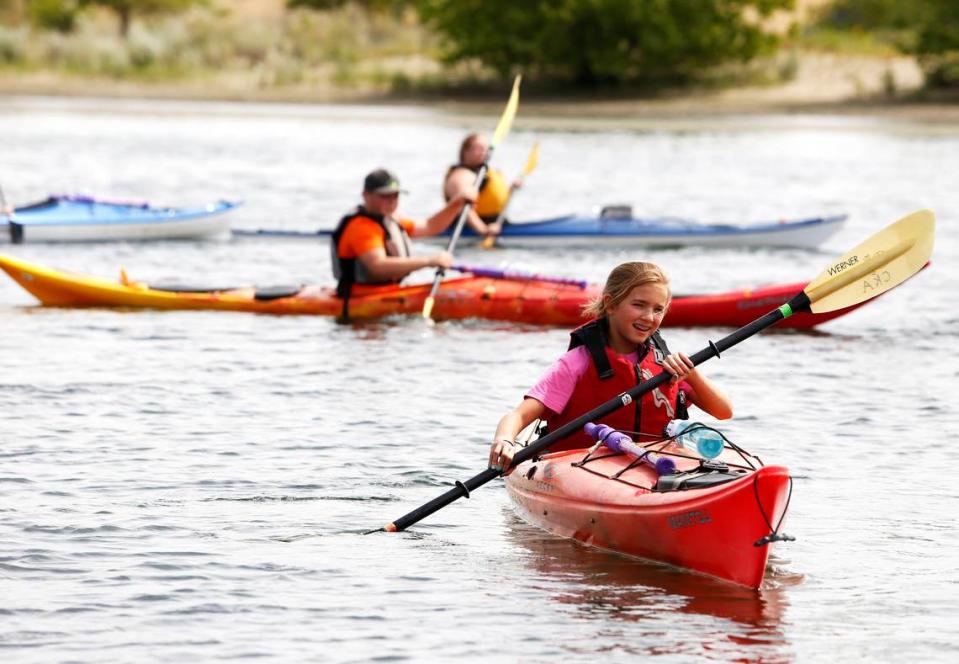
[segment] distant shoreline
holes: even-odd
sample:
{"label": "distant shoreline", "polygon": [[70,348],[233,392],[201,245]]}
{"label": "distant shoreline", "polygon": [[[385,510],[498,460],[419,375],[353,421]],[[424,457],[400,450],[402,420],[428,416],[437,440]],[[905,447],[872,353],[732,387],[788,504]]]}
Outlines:
{"label": "distant shoreline", "polygon": [[[715,117],[774,115],[813,115],[862,116],[940,125],[959,125],[959,95],[936,95],[917,92],[915,84],[893,96],[879,94],[867,88],[868,94],[851,94],[849,88],[812,76],[802,77],[780,86],[729,89],[714,91],[697,90],[673,92],[657,97],[635,97],[602,95],[594,99],[581,92],[554,97],[528,94],[522,98],[523,117],[541,119],[548,124],[562,124],[574,120],[588,125],[641,126],[657,121],[668,123],[696,122]],[[421,93],[395,93],[376,90],[351,90],[330,86],[257,88],[236,77],[228,76],[180,81],[149,82],[83,78],[48,72],[15,73],[0,71],[0,98],[37,96],[115,99],[157,99],[191,101],[230,102],[430,106],[462,114],[487,113],[498,108],[503,101],[493,95]],[[856,81],[857,91],[864,86]]]}

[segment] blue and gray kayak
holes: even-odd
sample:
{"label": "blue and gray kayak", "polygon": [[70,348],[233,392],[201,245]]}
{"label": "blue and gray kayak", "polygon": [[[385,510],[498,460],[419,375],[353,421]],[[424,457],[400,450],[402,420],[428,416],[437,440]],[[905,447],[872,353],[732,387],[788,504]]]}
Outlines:
{"label": "blue and gray kayak", "polygon": [[198,238],[229,234],[229,223],[226,214],[241,203],[222,201],[196,207],[155,207],[145,202],[108,200],[88,196],[54,195],[43,201],[16,208],[13,215],[0,215],[0,224],[5,223],[7,233],[0,232],[0,242],[78,242]]}
{"label": "blue and gray kayak", "polygon": [[[513,222],[505,225],[497,244],[503,246],[568,246],[579,245],[616,247],[639,246],[674,246],[689,245],[712,246],[758,246],[816,248],[841,228],[847,218],[845,214],[792,220],[779,220],[749,225],[718,223],[704,223],[674,217],[636,218],[628,206],[605,207],[598,216],[568,215],[545,220]],[[286,238],[329,238],[331,230],[308,231],[260,229],[256,230],[233,230],[236,237]],[[450,234],[449,228],[444,234],[420,239],[447,242]],[[461,234],[467,238],[477,236],[465,226]]]}
{"label": "blue and gray kayak", "polygon": [[[586,244],[619,247],[638,245],[649,246],[670,246],[689,245],[712,246],[769,246],[815,248],[839,230],[847,218],[847,214],[792,220],[780,220],[748,225],[717,223],[703,223],[675,217],[641,218],[634,217],[629,206],[606,207],[598,216],[567,215],[546,220],[510,223],[504,226],[499,242],[504,246],[529,246]],[[463,228],[464,237],[475,236],[469,228]]]}

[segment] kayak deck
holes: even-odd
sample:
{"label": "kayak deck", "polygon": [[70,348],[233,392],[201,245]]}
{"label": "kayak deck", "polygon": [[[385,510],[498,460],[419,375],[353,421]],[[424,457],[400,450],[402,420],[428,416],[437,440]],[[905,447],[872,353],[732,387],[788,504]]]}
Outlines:
{"label": "kayak deck", "polygon": [[[545,220],[508,223],[503,229],[499,239],[506,245],[567,245],[586,242],[592,246],[618,246],[629,245],[660,246],[694,245],[711,246],[769,246],[814,248],[839,231],[847,219],[847,214],[794,220],[781,220],[750,225],[710,224],[672,217],[650,218],[636,218],[631,216],[602,216],[596,217],[569,215]],[[472,229],[464,228],[463,235],[467,237],[475,235]]]}
{"label": "kayak deck", "polygon": [[771,542],[767,539],[781,527],[789,502],[791,483],[786,467],[737,462],[734,451],[727,450],[722,458],[728,465],[727,477],[709,478],[710,473],[693,473],[699,462],[672,444],[664,449],[677,453],[678,465],[704,486],[679,490],[658,490],[656,471],[626,455],[600,451],[584,464],[587,450],[559,452],[520,464],[506,479],[507,490],[523,519],[558,536],[573,539],[585,545],[682,568],[752,588],[758,588],[763,580]]}

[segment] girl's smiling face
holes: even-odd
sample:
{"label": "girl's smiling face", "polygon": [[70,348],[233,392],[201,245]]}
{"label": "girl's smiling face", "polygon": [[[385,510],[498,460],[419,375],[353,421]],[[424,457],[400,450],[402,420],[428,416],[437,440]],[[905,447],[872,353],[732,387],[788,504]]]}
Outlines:
{"label": "girl's smiling face", "polygon": [[618,353],[631,353],[657,331],[668,308],[670,297],[667,287],[661,283],[649,283],[634,287],[624,299],[616,305],[612,305],[608,295],[605,299],[605,305],[610,331],[610,344]]}

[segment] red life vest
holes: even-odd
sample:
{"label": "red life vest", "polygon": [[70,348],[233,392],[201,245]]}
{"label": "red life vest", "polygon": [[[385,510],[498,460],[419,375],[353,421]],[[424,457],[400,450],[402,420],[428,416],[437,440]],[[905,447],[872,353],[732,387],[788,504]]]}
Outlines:
{"label": "red life vest", "polygon": [[[609,347],[607,340],[608,323],[602,318],[583,325],[571,333],[570,350],[584,344],[592,360],[586,372],[579,380],[563,412],[546,417],[548,430],[553,431],[642,382],[662,372],[662,362],[669,351],[657,332],[644,344],[637,348],[639,363],[635,365]],[[600,421],[616,430],[633,433],[639,443],[651,439],[646,436],[636,436],[636,432],[657,438],[663,437],[666,425],[673,419],[687,419],[685,396],[676,382],[671,381],[643,395],[631,404],[617,409]],[[579,431],[549,447],[550,452],[591,447],[595,442],[585,432]]]}

